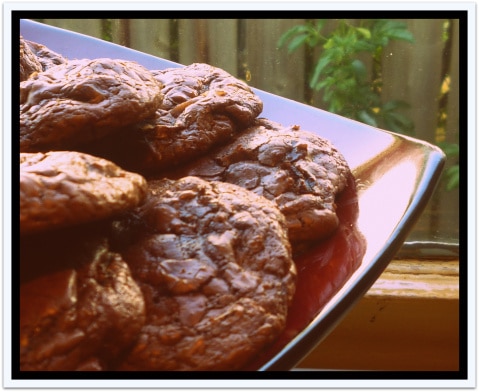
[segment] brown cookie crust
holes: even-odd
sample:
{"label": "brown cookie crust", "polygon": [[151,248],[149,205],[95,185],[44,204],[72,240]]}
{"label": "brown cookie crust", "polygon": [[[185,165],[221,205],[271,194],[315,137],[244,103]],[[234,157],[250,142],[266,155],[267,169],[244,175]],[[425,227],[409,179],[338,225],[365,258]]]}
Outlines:
{"label": "brown cookie crust", "polygon": [[111,162],[100,158],[77,152],[69,151],[54,151],[46,153],[20,153],[20,227],[22,233],[39,231],[56,227],[67,226],[109,217],[135,206],[141,202],[146,194],[147,187],[146,180],[140,175],[125,171]]}
{"label": "brown cookie crust", "polygon": [[148,171],[152,172],[165,170],[186,163],[210,150],[214,146],[226,143],[237,133],[250,124],[262,111],[262,102],[247,84],[237,79],[225,71],[206,64],[196,63],[185,67],[151,71],[162,86],[163,101],[154,118],[149,119],[135,127],[126,129],[116,137],[109,138],[99,145],[94,146],[92,152],[110,159],[128,169],[143,172]]}
{"label": "brown cookie crust", "polygon": [[44,71],[54,66],[66,63],[67,59],[60,54],[55,52],[44,45],[29,40],[25,40],[26,43],[31,50],[36,56],[42,68],[41,70]]}
{"label": "brown cookie crust", "polygon": [[168,111],[170,116],[178,121],[182,121],[186,123],[203,111],[206,111],[205,107],[211,107],[211,111],[220,111],[227,115],[243,126],[248,124],[262,112],[262,102],[247,84],[221,69],[207,64],[199,63],[195,63],[181,68],[174,68],[152,71],[156,79],[163,85],[162,92],[165,96],[160,109]]}
{"label": "brown cookie crust", "polygon": [[351,173],[347,163],[341,153],[328,141],[312,133],[300,129],[296,126],[286,127],[265,119],[257,119],[255,124],[242,133],[231,143],[215,151],[210,155],[195,162],[181,174],[198,176],[206,179],[223,181],[239,185],[275,202],[286,218],[290,240],[294,243],[321,239],[333,232],[339,223],[336,213],[335,198],[344,188]]}
{"label": "brown cookie crust", "polygon": [[[43,272],[23,282],[20,287],[20,370],[108,370],[121,354],[133,345],[137,335],[145,320],[145,309],[142,293],[132,277],[128,267],[119,254],[109,251],[105,242],[89,243],[84,237],[69,237],[60,232],[58,237],[53,236],[26,239],[25,245],[37,245],[33,251],[22,252],[22,272],[31,268],[35,269],[34,264],[46,263]],[[50,246],[47,250],[45,243]]]}
{"label": "brown cookie crust", "polygon": [[42,66],[37,57],[25,40],[20,35],[20,82],[24,81],[28,79],[30,75],[34,74],[34,73],[43,71]]}
{"label": "brown cookie crust", "polygon": [[147,319],[136,345],[120,367],[121,370],[232,370],[240,368],[279,334],[284,327],[288,307],[294,294],[296,273],[287,236],[283,217],[271,202],[235,185],[217,182],[208,182],[192,176],[177,181],[163,180],[150,182],[150,193],[146,202],[116,226],[126,231],[119,235],[133,240],[122,252],[145,296]]}
{"label": "brown cookie crust", "polygon": [[82,59],[55,66],[37,74],[20,84],[20,151],[25,152],[38,152],[42,151],[72,149],[76,146],[96,140],[125,126],[139,122],[153,115],[161,103],[160,85],[149,71],[135,62],[111,59]]}
{"label": "brown cookie crust", "polygon": [[248,126],[261,112],[263,108],[262,102],[246,83],[234,77],[222,69],[201,63],[195,63],[185,67],[153,71],[154,76],[163,86],[162,91],[164,99],[155,119],[154,128],[149,129],[149,125],[145,125],[145,140],[154,154],[148,166],[162,169],[171,167],[172,163],[176,165],[186,162],[204,153],[216,145],[224,143],[232,138],[234,134]]}

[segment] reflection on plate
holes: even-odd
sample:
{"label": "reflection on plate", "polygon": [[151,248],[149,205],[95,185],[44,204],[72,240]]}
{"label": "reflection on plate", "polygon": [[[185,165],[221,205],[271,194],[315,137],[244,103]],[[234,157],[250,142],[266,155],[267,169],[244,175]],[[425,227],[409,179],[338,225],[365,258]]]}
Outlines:
{"label": "reflection on plate", "polygon": [[[334,236],[298,260],[299,287],[288,319],[287,328],[274,345],[248,367],[258,370],[287,370],[293,367],[328,334],[354,304],[371,287],[397,251],[428,200],[437,182],[444,163],[444,154],[437,148],[424,142],[373,128],[327,112],[259,90],[254,90],[264,102],[264,112],[260,115],[287,126],[295,124],[332,141],[343,154],[351,167],[357,182],[338,201],[341,226]],[[88,58],[109,57],[136,61],[149,69],[158,69],[181,66],[172,62],[90,37],[26,20],[21,20],[21,33],[25,38],[42,44],[68,58]]]}

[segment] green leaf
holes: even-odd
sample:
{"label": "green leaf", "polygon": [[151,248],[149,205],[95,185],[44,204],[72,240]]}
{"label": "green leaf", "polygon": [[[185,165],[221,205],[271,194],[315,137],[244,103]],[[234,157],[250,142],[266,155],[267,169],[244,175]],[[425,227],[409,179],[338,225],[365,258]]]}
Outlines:
{"label": "green leaf", "polygon": [[439,143],[438,145],[443,151],[447,156],[449,158],[453,158],[459,156],[459,145],[455,143],[442,142],[444,143]]}
{"label": "green leaf", "polygon": [[291,40],[288,46],[288,53],[291,53],[297,49],[302,45],[305,43],[308,38],[308,35],[304,34],[303,34],[295,37]]}
{"label": "green leaf", "polygon": [[318,91],[324,88],[330,87],[330,86],[334,85],[334,79],[330,77],[329,77],[317,83],[314,87]]}
{"label": "green leaf", "polygon": [[313,75],[311,78],[310,82],[310,86],[312,89],[316,85],[323,70],[330,62],[330,60],[329,56],[324,56],[317,62]]}
{"label": "green leaf", "polygon": [[459,165],[457,164],[455,165],[450,167],[445,173],[447,178],[446,189],[446,190],[450,191],[458,187],[459,187]]}
{"label": "green leaf", "polygon": [[358,114],[358,119],[362,122],[372,126],[377,127],[377,122],[375,118],[365,110],[361,110]]}
{"label": "green leaf", "polygon": [[372,34],[376,42],[381,44],[381,46],[387,46],[389,39],[404,40],[410,42],[414,42],[414,38],[412,33],[407,30],[407,25],[401,22],[392,20],[377,20],[374,25]]}
{"label": "green leaf", "polygon": [[356,83],[355,79],[351,78],[345,78],[337,81],[337,83],[336,88],[344,95],[351,95],[351,92],[354,91],[355,87],[356,87]]}
{"label": "green leaf", "polygon": [[355,75],[357,80],[362,81],[366,80],[367,76],[367,71],[365,66],[363,62],[357,59],[354,59],[351,64],[351,68],[353,71]]}
{"label": "green leaf", "polygon": [[387,102],[381,107],[384,112],[388,112],[393,111],[399,109],[406,109],[410,108],[410,106],[407,102],[400,100],[391,100]]}
{"label": "green leaf", "polygon": [[360,27],[357,27],[356,29],[364,38],[369,39],[371,38],[371,31],[369,29]]}
{"label": "green leaf", "polygon": [[376,49],[375,45],[372,43],[367,41],[361,40],[357,40],[354,45],[354,49],[355,53],[362,52],[369,52],[373,53]]}
{"label": "green leaf", "polygon": [[406,41],[412,43],[414,42],[414,37],[412,33],[406,30],[392,30],[388,32],[387,36],[391,39],[401,40]]}
{"label": "green leaf", "polygon": [[334,47],[335,45],[335,40],[333,38],[329,38],[323,46],[324,49],[330,49]]}
{"label": "green leaf", "polygon": [[325,25],[327,23],[328,19],[319,19],[317,20],[316,29],[318,32],[322,30],[322,29]]}
{"label": "green leaf", "polygon": [[405,134],[411,134],[412,130],[414,129],[414,125],[410,119],[403,115],[398,113],[392,112],[387,112],[387,114],[383,113],[384,119],[388,129],[394,132]]}
{"label": "green leaf", "polygon": [[318,46],[322,38],[320,35],[316,34],[310,34],[308,38],[307,43],[311,48],[314,48]]}
{"label": "green leaf", "polygon": [[299,25],[293,27],[288,30],[282,35],[278,41],[278,47],[283,47],[286,43],[288,41],[294,36],[300,34],[308,33],[308,26],[303,25]]}
{"label": "green leaf", "polygon": [[343,108],[343,104],[340,99],[333,97],[330,102],[329,111],[333,113],[341,113],[341,112]]}
{"label": "green leaf", "polygon": [[323,99],[326,102],[330,102],[334,99],[335,95],[334,85],[333,83],[330,87],[326,88],[324,92]]}
{"label": "green leaf", "polygon": [[333,47],[333,48],[329,50],[327,54],[331,59],[332,62],[334,62],[334,66],[338,68],[338,69],[342,69],[346,67],[345,66],[349,65],[350,61],[348,54],[343,47]]}

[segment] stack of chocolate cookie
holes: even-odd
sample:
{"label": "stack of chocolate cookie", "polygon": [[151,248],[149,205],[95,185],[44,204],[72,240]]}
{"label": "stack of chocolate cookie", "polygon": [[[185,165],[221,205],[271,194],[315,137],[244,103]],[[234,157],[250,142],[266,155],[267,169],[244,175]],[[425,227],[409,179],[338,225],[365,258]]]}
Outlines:
{"label": "stack of chocolate cookie", "polygon": [[296,285],[294,255],[329,236],[338,227],[335,200],[347,185],[352,173],[340,152],[328,141],[295,126],[288,127],[260,117],[264,104],[248,85],[222,70],[204,63],[162,70],[148,70],[135,62],[109,58],[69,60],[43,46],[20,38],[20,227],[21,233],[20,370],[239,370],[276,339],[283,330]]}

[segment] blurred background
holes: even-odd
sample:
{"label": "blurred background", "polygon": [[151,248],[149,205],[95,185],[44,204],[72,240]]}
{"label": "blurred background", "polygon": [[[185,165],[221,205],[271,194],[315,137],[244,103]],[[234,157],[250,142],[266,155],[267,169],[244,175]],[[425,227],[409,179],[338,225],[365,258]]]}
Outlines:
{"label": "blurred background", "polygon": [[455,19],[265,19],[35,19],[40,22],[96,37],[186,65],[195,62],[203,62],[222,68],[237,77],[247,81],[251,86],[332,112],[384,129],[412,136],[437,145],[444,150],[448,158],[442,180],[419,221],[407,241],[425,242],[423,252],[448,253],[457,246],[459,231],[459,20]]}

